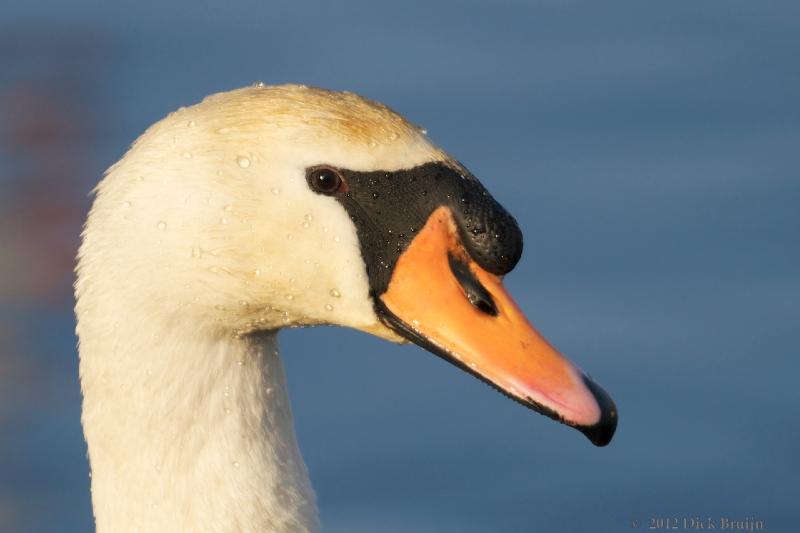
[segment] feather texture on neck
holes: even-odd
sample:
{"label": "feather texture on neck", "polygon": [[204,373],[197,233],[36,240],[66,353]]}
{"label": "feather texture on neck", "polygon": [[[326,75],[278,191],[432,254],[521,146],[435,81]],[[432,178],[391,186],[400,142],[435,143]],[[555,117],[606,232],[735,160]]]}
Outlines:
{"label": "feather texture on neck", "polygon": [[282,364],[278,355],[276,333],[265,333],[241,338],[206,336],[191,331],[189,335],[143,331],[133,324],[119,324],[117,335],[107,336],[108,342],[82,346],[81,378],[84,395],[83,419],[92,465],[93,502],[98,532],[153,531],[309,531],[317,528],[317,515],[313,493],[296,443]]}

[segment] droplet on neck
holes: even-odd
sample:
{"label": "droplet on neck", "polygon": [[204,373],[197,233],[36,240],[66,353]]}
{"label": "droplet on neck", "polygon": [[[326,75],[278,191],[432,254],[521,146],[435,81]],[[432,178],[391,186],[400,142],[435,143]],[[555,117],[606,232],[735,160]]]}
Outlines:
{"label": "droplet on neck", "polygon": [[187,151],[182,153],[183,157],[187,159],[191,159],[192,157],[192,153]]}
{"label": "droplet on neck", "polygon": [[191,120],[187,123],[188,127],[194,127],[196,126],[196,122],[193,120]]}
{"label": "droplet on neck", "polygon": [[333,297],[337,298],[341,297],[341,293],[335,288],[334,288],[329,291],[329,294]]}
{"label": "droplet on neck", "polygon": [[324,308],[328,311],[333,311],[334,308],[333,307],[331,304],[325,304]]}
{"label": "droplet on neck", "polygon": [[127,208],[130,208],[132,205],[133,204],[129,201],[125,201],[124,203],[123,201],[123,206]]}
{"label": "droplet on neck", "polygon": [[157,223],[157,228],[160,230],[166,230],[167,226],[166,222],[162,220]]}
{"label": "droplet on neck", "polygon": [[238,166],[242,168],[248,168],[251,164],[251,162],[249,158],[244,156],[239,156],[236,161],[237,161]]}
{"label": "droplet on neck", "polygon": [[272,188],[271,191],[272,194],[277,195],[281,192],[279,188]]}

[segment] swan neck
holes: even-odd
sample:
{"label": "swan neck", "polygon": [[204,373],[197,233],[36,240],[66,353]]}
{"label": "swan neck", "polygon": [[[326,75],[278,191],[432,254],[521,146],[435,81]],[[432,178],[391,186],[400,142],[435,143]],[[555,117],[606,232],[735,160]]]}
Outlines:
{"label": "swan neck", "polygon": [[202,335],[196,331],[171,332],[161,335],[141,334],[141,328],[119,326],[118,335],[97,335],[83,318],[78,326],[81,343],[81,379],[84,396],[82,416],[92,472],[92,498],[98,532],[249,531],[311,531],[317,528],[317,513],[308,475],[297,446],[282,365],[274,332],[240,338],[221,334]]}

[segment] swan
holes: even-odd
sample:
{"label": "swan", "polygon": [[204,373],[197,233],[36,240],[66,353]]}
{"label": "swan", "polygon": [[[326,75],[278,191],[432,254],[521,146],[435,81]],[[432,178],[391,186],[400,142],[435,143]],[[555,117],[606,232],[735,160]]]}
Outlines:
{"label": "swan", "polygon": [[98,532],[269,532],[315,531],[319,526],[315,497],[297,444],[277,340],[279,328],[331,324],[358,329],[394,342],[414,342],[481,379],[519,403],[582,431],[597,446],[609,443],[617,425],[616,406],[605,391],[546,342],[529,323],[503,287],[502,277],[515,266],[522,252],[522,233],[514,220],[467,169],[428,139],[424,132],[387,107],[354,94],[296,85],[267,86],[260,84],[206,97],[198,104],[179,109],[149,128],[101,179],[83,230],[76,271],[75,292],[83,427],[89,455],[93,512]]}

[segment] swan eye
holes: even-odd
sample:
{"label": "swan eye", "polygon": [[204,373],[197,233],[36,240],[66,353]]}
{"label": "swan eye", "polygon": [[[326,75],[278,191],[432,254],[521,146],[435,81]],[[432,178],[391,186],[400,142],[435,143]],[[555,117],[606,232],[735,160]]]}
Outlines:
{"label": "swan eye", "polygon": [[307,170],[307,181],[312,190],[322,194],[331,195],[339,191],[342,185],[342,178],[338,171],[329,167],[318,167]]}

